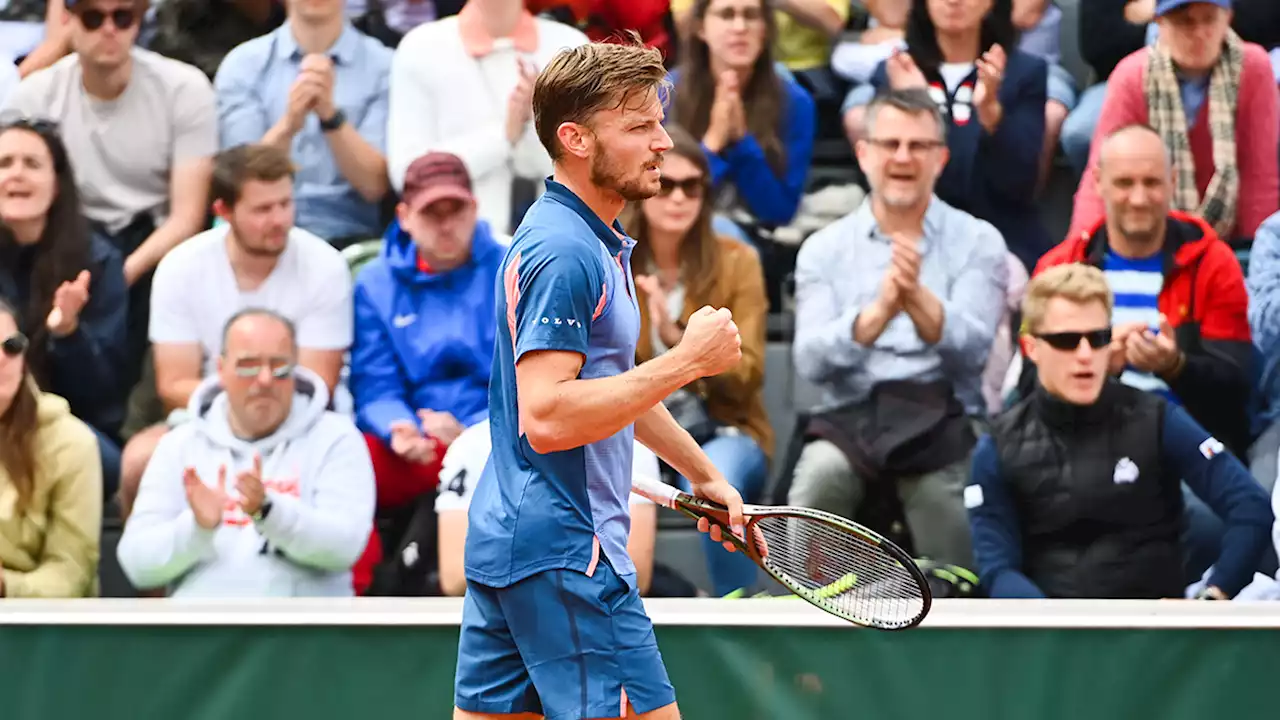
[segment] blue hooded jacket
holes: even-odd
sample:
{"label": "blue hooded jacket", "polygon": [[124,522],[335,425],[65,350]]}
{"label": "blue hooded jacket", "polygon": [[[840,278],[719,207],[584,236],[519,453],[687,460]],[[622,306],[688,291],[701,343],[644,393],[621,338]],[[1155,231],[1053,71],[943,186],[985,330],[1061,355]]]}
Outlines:
{"label": "blue hooded jacket", "polygon": [[419,269],[417,249],[411,237],[394,221],[384,236],[382,255],[361,269],[354,286],[355,336],[351,352],[349,385],[354,399],[357,426],[363,431],[389,443],[392,423],[403,420],[418,424],[417,411],[423,409],[448,412],[467,427],[488,417],[488,390],[496,328],[494,285],[506,246],[495,237],[483,219],[476,224],[469,262],[452,271],[435,275]]}

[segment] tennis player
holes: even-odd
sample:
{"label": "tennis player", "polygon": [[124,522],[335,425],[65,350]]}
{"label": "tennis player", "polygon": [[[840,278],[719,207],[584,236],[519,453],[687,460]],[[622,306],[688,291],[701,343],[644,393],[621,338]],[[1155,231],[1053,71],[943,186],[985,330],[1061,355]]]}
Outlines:
{"label": "tennis player", "polygon": [[[660,98],[666,72],[659,51],[625,44],[589,44],[557,54],[537,78],[532,99],[536,132],[554,162],[554,176],[525,216],[506,255],[496,290],[499,322],[490,387],[492,453],[471,502],[464,560],[467,581],[455,684],[455,719],[502,717],[571,720],[628,717],[674,720],[679,717],[673,690],[637,589],[633,564],[626,551],[633,442],[638,440],[692,481],[694,493],[730,508],[732,529],[741,536],[742,499],[661,403],[671,392],[699,378],[719,374],[740,359],[740,336],[728,309],[703,308],[692,316],[676,348],[637,367],[634,360],[640,321],[629,263],[633,243],[616,220],[626,201],[640,201],[658,193],[663,153],[671,148]],[[722,542],[718,528],[700,527]]]}

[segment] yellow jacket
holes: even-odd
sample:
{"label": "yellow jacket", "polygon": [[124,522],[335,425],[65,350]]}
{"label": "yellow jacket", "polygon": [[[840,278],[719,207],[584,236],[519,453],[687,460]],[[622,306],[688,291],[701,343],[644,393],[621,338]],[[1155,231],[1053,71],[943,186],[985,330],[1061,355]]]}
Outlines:
{"label": "yellow jacket", "polygon": [[29,506],[20,516],[17,511],[17,491],[4,468],[0,467],[0,569],[5,598],[65,598],[94,596],[98,591],[99,543],[103,510],[102,468],[96,435],[83,423],[71,415],[67,401],[55,395],[41,394],[38,400],[35,487]]}

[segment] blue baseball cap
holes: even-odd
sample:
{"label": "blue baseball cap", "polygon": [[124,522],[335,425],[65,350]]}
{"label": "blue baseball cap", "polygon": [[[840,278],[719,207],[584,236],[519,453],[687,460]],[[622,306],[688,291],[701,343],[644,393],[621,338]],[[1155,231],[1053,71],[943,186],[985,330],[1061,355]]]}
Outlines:
{"label": "blue baseball cap", "polygon": [[1213,5],[1228,10],[1232,9],[1231,0],[1158,0],[1154,14],[1158,17],[1165,15],[1172,11],[1190,4],[1206,4]]}

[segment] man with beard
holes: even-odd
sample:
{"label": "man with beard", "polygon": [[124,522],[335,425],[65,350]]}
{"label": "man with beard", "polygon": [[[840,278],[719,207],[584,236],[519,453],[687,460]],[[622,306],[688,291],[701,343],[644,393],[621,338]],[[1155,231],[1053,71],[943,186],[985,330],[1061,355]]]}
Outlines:
{"label": "man with beard", "polygon": [[120,499],[122,515],[127,517],[144,470],[163,434],[182,421],[191,396],[205,377],[214,373],[222,348],[223,326],[235,312],[250,306],[272,310],[297,325],[298,364],[315,373],[331,393],[337,384],[345,352],[352,342],[353,311],[350,273],[340,253],[318,237],[294,227],[293,184],[294,169],[286,150],[266,145],[243,145],[224,151],[216,157],[212,183],[213,209],[225,224],[199,234],[177,247],[157,267],[151,299],[150,339],[153,346],[157,393],[170,413],[168,421],[143,430],[130,440],[123,453]]}
{"label": "man with beard", "polygon": [[968,454],[975,441],[972,420],[987,414],[982,391],[983,372],[1004,307],[1008,268],[1006,245],[995,227],[941,201],[932,192],[948,159],[944,119],[925,90],[890,90],[867,106],[865,135],[855,149],[872,191],[859,209],[809,238],[798,255],[796,274],[796,336],[793,351],[798,373],[824,389],[824,406],[834,409],[813,414],[788,493],[788,503],[853,517],[873,487],[888,487],[897,494],[918,554],[965,567],[971,563],[969,531],[961,494],[967,478]]}
{"label": "man with beard", "polygon": [[729,310],[705,307],[693,314],[677,347],[648,362],[634,365],[640,320],[629,263],[633,243],[616,219],[626,203],[658,194],[663,154],[673,146],[663,126],[660,94],[666,73],[660,51],[627,44],[592,43],[557,54],[534,83],[532,99],[535,131],[554,162],[554,177],[525,216],[502,263],[495,290],[498,331],[488,392],[492,448],[470,504],[464,558],[466,582],[455,688],[455,720],[511,716],[578,720],[624,716],[674,720],[679,717],[675,696],[638,592],[635,568],[627,550],[634,441],[643,443],[691,482],[694,493],[727,506],[736,532],[743,525],[741,497],[662,404],[667,395],[697,379],[721,373],[739,360],[741,340]]}

